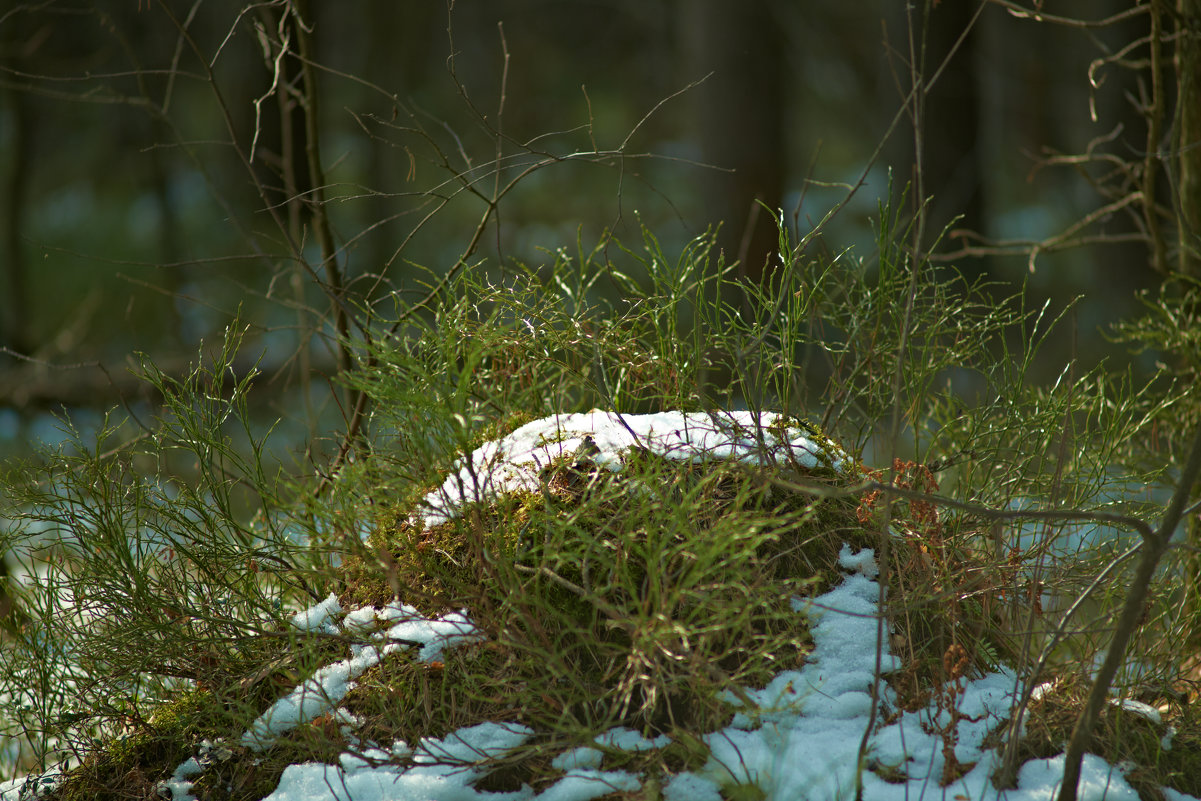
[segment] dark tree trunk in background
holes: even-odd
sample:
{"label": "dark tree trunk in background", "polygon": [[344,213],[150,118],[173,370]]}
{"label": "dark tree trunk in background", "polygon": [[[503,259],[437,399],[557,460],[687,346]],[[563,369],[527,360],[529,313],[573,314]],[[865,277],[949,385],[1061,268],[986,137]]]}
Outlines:
{"label": "dark tree trunk in background", "polygon": [[[1176,70],[1177,96],[1175,100],[1175,137],[1172,143],[1175,157],[1169,168],[1175,170],[1178,195],[1178,257],[1173,267],[1186,276],[1201,278],[1201,104],[1198,100],[1201,92],[1201,0],[1179,0],[1178,37],[1176,47]],[[1187,542],[1191,549],[1185,586],[1188,608],[1196,608],[1196,598],[1201,592],[1201,515],[1191,514],[1187,526]],[[1195,647],[1201,641],[1201,626],[1194,626],[1191,640]],[[1188,367],[1197,368],[1195,361]]]}
{"label": "dark tree trunk in background", "polygon": [[7,171],[4,189],[2,230],[0,236],[3,248],[3,284],[0,288],[0,344],[24,354],[30,353],[33,347],[32,336],[29,329],[26,250],[23,243],[25,211],[28,203],[29,170],[33,157],[33,119],[32,98],[20,88],[9,87],[5,92],[12,123],[12,145],[8,155]]}
{"label": "dark tree trunk in background", "polygon": [[[306,153],[307,145],[301,62],[296,53],[298,47],[294,30],[290,31],[286,54],[280,57],[278,40],[281,14],[290,12],[262,5],[258,10],[258,21],[268,33],[271,49],[260,66],[254,67],[252,89],[246,100],[258,98],[276,77],[272,73],[276,62],[279,70],[274,95],[261,103],[259,114],[246,121],[258,128],[249,130],[242,136],[247,146],[255,140],[254,164],[258,167],[258,179],[268,189],[269,197],[287,211],[290,236],[299,241],[304,236],[304,227],[311,222],[314,186]],[[289,19],[287,26],[294,29],[294,19]]]}
{"label": "dark tree trunk in background", "polygon": [[[928,248],[956,216],[961,216],[937,249],[948,252],[970,242],[956,240],[954,230],[972,231],[990,239],[1054,237],[1088,213],[1138,187],[1106,184],[1110,192],[1085,201],[1030,234],[1015,234],[1013,224],[1003,225],[999,217],[1023,205],[1044,203],[1047,196],[1070,197],[1069,187],[1081,179],[1067,166],[1038,167],[1040,160],[1052,155],[1084,154],[1091,142],[1121,126],[1120,139],[1097,148],[1136,164],[1147,149],[1147,121],[1132,99],[1140,97],[1140,79],[1149,92],[1149,76],[1113,64],[1102,69],[1103,83],[1092,93],[1097,120],[1089,120],[1088,66],[1092,59],[1117,52],[1148,34],[1146,14],[1086,33],[1067,27],[1016,18],[1000,7],[987,5],[926,98],[922,126],[922,195],[932,199],[924,243]],[[1146,246],[1143,242],[1107,242],[1089,247],[1087,259],[1122,294],[1156,283]],[[940,3],[929,10],[924,71],[931,78],[973,19],[978,3]],[[969,277],[1012,277],[1027,270],[1018,258],[984,257],[959,259],[954,266]],[[1121,237],[1140,230],[1136,206],[1091,224],[1085,235]],[[1129,7],[1123,0],[1079,0],[1056,13],[1085,20],[1102,19]],[[1081,168],[1096,180],[1111,170],[1105,163]],[[1161,180],[1159,202],[1168,203]]]}
{"label": "dark tree trunk in background", "polygon": [[1180,0],[1180,24],[1183,35],[1178,39],[1177,64],[1178,95],[1176,113],[1177,136],[1176,149],[1178,156],[1176,165],[1179,196],[1179,270],[1194,277],[1201,277],[1201,99],[1201,0]]}
{"label": "dark tree trunk in background", "polygon": [[[981,167],[981,101],[977,77],[977,56],[978,30],[972,30],[966,36],[926,97],[921,125],[922,173],[920,183],[914,175],[913,187],[919,187],[923,197],[912,197],[917,203],[931,197],[923,246],[930,247],[956,218],[953,228],[980,231],[985,227]],[[944,2],[931,9],[926,28],[925,76],[928,81],[937,71],[971,23],[976,7],[974,2]],[[988,273],[988,263],[978,260],[975,264],[960,265],[977,274]],[[952,233],[948,231],[949,238],[943,238],[942,249],[958,247]]]}
{"label": "dark tree trunk in background", "polygon": [[[1144,158],[1147,153],[1167,153],[1170,146],[1165,132],[1171,128],[1174,80],[1171,68],[1171,45],[1161,43],[1162,67],[1158,79],[1165,111],[1158,123],[1154,142],[1148,140],[1152,125],[1150,106],[1153,102],[1153,81],[1150,66],[1137,70],[1113,66],[1104,77],[1104,106],[1098,105],[1098,122],[1085,129],[1095,137],[1121,124],[1124,133],[1109,150],[1137,165],[1154,170],[1154,182],[1128,188],[1130,192],[1149,190],[1154,196],[1152,202],[1164,208],[1173,208],[1169,181],[1170,159]],[[1157,286],[1164,277],[1156,267],[1156,244],[1135,242],[1109,243],[1091,248],[1096,277],[1115,282],[1113,288],[1128,297],[1137,291]],[[1140,204],[1134,204],[1129,211],[1114,215],[1101,223],[1100,232],[1112,236],[1130,235],[1143,231],[1161,240],[1172,236],[1171,223],[1156,213],[1157,231],[1146,230]],[[1110,53],[1117,53],[1130,44],[1151,36],[1150,15],[1144,14],[1129,18],[1096,34]],[[1102,4],[1093,0],[1080,0],[1078,13],[1083,18],[1103,17],[1120,13],[1131,5],[1125,0],[1110,0]],[[1102,174],[1109,168],[1100,164],[1094,173]],[[1118,198],[1099,198],[1098,206]],[[1191,107],[1196,105],[1196,95],[1192,95]]]}
{"label": "dark tree trunk in background", "polygon": [[[444,50],[447,44],[445,4],[430,0],[399,3],[393,0],[371,3],[364,30],[354,30],[365,44],[362,64],[365,75],[377,76],[381,87],[394,94],[402,103],[422,105],[420,92],[431,76],[445,74]],[[370,201],[371,219],[363,224],[374,224],[394,217],[397,209],[395,200],[388,193],[405,184],[410,164],[404,151],[399,152],[383,130],[367,142],[372,187],[377,193]],[[396,227],[389,225],[385,230],[396,231],[395,237],[373,236],[365,240],[364,262],[374,270],[382,270],[392,256],[395,245],[403,236]],[[381,109],[381,118],[389,121],[393,109]],[[431,53],[438,53],[437,60],[431,59]]]}
{"label": "dark tree trunk in background", "polygon": [[719,169],[705,171],[702,180],[704,219],[712,223],[724,223],[718,242],[728,261],[738,258],[745,275],[757,281],[764,276],[764,264],[774,264],[779,239],[773,217],[781,206],[784,165],[782,121],[782,66],[780,37],[767,0],[696,0],[679,5],[691,80],[714,73],[692,92],[694,135],[700,146],[702,161]]}

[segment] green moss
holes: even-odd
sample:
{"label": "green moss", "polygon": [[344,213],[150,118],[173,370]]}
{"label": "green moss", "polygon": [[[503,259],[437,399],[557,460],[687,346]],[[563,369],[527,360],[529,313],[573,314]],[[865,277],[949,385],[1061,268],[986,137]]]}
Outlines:
{"label": "green moss", "polygon": [[80,765],[69,773],[56,796],[63,801],[122,801],[131,797],[153,797],[156,785],[170,776],[176,766],[188,758],[199,724],[212,702],[207,693],[195,690],[186,690],[177,698],[159,706],[144,724],[136,731],[110,739],[94,752],[86,756]]}
{"label": "green moss", "polygon": [[[508,770],[536,786],[554,776],[542,759],[548,743],[581,744],[616,724],[677,736],[680,743],[695,742],[686,733],[711,731],[727,724],[732,713],[722,696],[730,686],[761,685],[781,669],[799,666],[812,646],[804,621],[788,604],[791,597],[824,591],[840,579],[836,556],[845,542],[857,548],[872,544],[877,536],[856,520],[857,499],[835,490],[847,479],[833,469],[763,468],[735,461],[681,462],[632,447],[619,473],[589,462],[586,454],[565,456],[542,468],[538,490],[509,493],[491,502],[467,504],[454,519],[426,528],[413,523],[405,508],[369,540],[381,556],[348,561],[345,606],[382,605],[396,595],[430,615],[465,608],[488,641],[450,650],[435,667],[401,656],[390,657],[361,677],[343,705],[365,720],[366,737],[379,743],[436,736],[487,720],[511,720],[531,726],[539,735]],[[701,765],[708,749],[680,745],[630,758],[657,774]],[[513,766],[530,759],[525,773]]]}
{"label": "green moss", "polygon": [[762,801],[766,798],[766,794],[761,788],[754,784],[748,783],[743,784],[736,784],[723,788],[723,796],[726,801]]}

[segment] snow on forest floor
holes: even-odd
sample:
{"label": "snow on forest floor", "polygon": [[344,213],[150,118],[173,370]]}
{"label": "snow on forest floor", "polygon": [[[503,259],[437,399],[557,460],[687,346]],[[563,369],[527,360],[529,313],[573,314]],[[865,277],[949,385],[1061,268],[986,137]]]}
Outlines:
{"label": "snow on forest floor", "polygon": [[[954,698],[954,715],[945,699],[916,712],[898,712],[893,691],[878,676],[901,667],[879,632],[879,590],[874,553],[841,548],[842,583],[815,599],[791,603],[800,625],[807,623],[814,646],[801,669],[782,671],[764,687],[728,697],[737,712],[728,728],[702,734],[711,754],[701,769],[672,776],[659,791],[664,801],[721,801],[734,785],[752,784],[774,801],[850,801],[861,788],[863,801],[914,801],[918,799],[1052,801],[1063,776],[1063,756],[1027,761],[1019,771],[1016,789],[998,791],[990,781],[1001,756],[986,746],[986,736],[1005,723],[1024,688],[1020,677],[1005,669],[965,682]],[[637,799],[647,777],[603,767],[601,750],[580,747],[557,755],[553,764],[563,777],[539,793],[528,787],[509,793],[483,793],[472,786],[486,771],[484,760],[503,754],[536,734],[524,725],[503,721],[483,723],[413,744],[358,742],[353,715],[337,706],[361,673],[394,651],[417,648],[419,660],[436,661],[445,649],[481,638],[467,612],[428,620],[403,603],[344,611],[333,596],[292,618],[296,628],[359,636],[368,643],[352,647],[349,658],[327,665],[261,715],[244,734],[240,744],[258,752],[269,748],[274,739],[297,725],[333,712],[354,748],[333,764],[307,763],[288,766],[268,801],[585,801],[616,792]],[[724,458],[757,459],[766,450],[806,463],[840,467],[845,456],[793,429],[784,429],[774,415],[731,414],[723,422],[704,414],[614,415],[598,412],[549,418],[524,426],[506,438],[483,446],[427,500],[426,524],[453,516],[458,503],[520,488],[535,480],[539,466],[586,446],[594,462],[618,470],[621,452],[636,443],[674,459]],[[1088,754],[1083,762],[1080,801],[1138,801],[1120,767]],[[171,780],[160,785],[160,796],[189,800],[192,781],[221,744],[206,744],[201,754],[181,764]],[[52,775],[0,783],[0,801],[26,801],[55,786]],[[650,740],[629,729],[614,729],[597,738],[606,747],[635,750],[663,748],[665,736]],[[973,766],[950,784],[939,786],[949,755],[961,766]],[[864,734],[871,726],[873,682],[879,697],[874,729],[863,748]],[[1185,801],[1193,797],[1164,788],[1166,801]]]}

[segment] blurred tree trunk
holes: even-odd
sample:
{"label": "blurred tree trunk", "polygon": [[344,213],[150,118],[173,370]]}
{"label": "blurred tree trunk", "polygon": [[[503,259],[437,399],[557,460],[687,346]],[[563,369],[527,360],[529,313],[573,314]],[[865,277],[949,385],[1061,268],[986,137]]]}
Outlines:
{"label": "blurred tree trunk", "polygon": [[[1201,84],[1201,0],[1178,0],[1176,57],[1175,61],[1177,93],[1175,112],[1173,151],[1175,158],[1169,169],[1174,169],[1178,196],[1178,257],[1174,267],[1185,276],[1201,279],[1201,104],[1198,100]],[[1198,609],[1197,597],[1201,596],[1201,515],[1191,514],[1187,526],[1186,541],[1190,548],[1184,585],[1187,609]],[[1194,625],[1191,643],[1195,648],[1201,641],[1201,626]],[[1199,370],[1194,355],[1187,366],[1195,374]],[[1194,304],[1190,316],[1195,319],[1197,308]],[[1194,663],[1192,671],[1201,670]],[[1195,491],[1190,500],[1198,499]]]}
{"label": "blurred tree trunk", "polygon": [[33,135],[34,121],[30,98],[21,88],[10,86],[5,92],[12,121],[12,144],[9,154],[8,171],[4,194],[5,200],[2,228],[4,271],[0,305],[0,343],[20,353],[30,354],[34,345],[28,315],[29,301],[26,278],[27,262],[25,249],[23,245],[25,210],[28,204],[29,167],[33,159]]}
{"label": "blurred tree trunk", "polygon": [[718,169],[704,171],[702,188],[705,217],[712,223],[724,223],[718,243],[729,261],[737,257],[747,278],[760,281],[765,275],[764,266],[774,264],[779,237],[772,217],[781,208],[784,164],[781,40],[767,0],[747,0],[737,3],[726,0],[694,0],[678,5],[691,80],[714,73],[692,93],[693,119],[702,161]]}
{"label": "blurred tree trunk", "polygon": [[[1124,133],[1112,146],[1113,152],[1128,156],[1134,163],[1144,153],[1141,186],[1121,187],[1110,197],[1102,198],[1105,203],[1116,201],[1130,192],[1140,191],[1150,196],[1148,213],[1138,211],[1143,204],[1133,204],[1130,210],[1102,222],[1102,233],[1113,236],[1137,235],[1142,230],[1153,240],[1145,244],[1136,241],[1104,243],[1091,248],[1096,274],[1115,281],[1112,289],[1126,295],[1158,285],[1162,281],[1163,223],[1156,211],[1156,204],[1172,206],[1165,171],[1171,165],[1157,155],[1166,151],[1164,132],[1170,123],[1156,107],[1157,101],[1170,108],[1166,87],[1171,87],[1170,67],[1165,57],[1157,75],[1152,74],[1152,66],[1139,70],[1114,66],[1108,70],[1096,101],[1098,122],[1089,129],[1094,136],[1120,124]],[[1098,38],[1113,53],[1153,35],[1149,14],[1130,17],[1096,33]],[[1081,1],[1081,16],[1104,16],[1117,14],[1129,7],[1127,0],[1113,0],[1100,4]]]}
{"label": "blurred tree trunk", "polygon": [[[263,64],[264,73],[269,75],[274,65],[278,65],[278,81],[274,95],[275,109],[265,102],[258,120],[256,161],[265,165],[260,180],[275,193],[281,206],[287,210],[290,236],[301,242],[304,226],[311,221],[311,201],[314,187],[306,153],[307,143],[304,106],[297,98],[303,94],[301,62],[296,53],[295,36],[288,41],[286,51],[281,55],[278,48],[284,43],[275,42],[269,54],[270,62]],[[283,9],[265,6],[258,8],[258,19],[269,36],[275,38],[280,28],[281,16],[290,12]]]}
{"label": "blurred tree trunk", "polygon": [[[925,98],[920,128],[921,175],[913,175],[912,186],[922,194],[911,199],[917,204],[931,198],[922,247],[930,248],[957,216],[954,228],[981,232],[984,228],[981,158],[981,104],[987,100],[980,96],[978,84],[978,55],[979,29],[972,29],[963,39]],[[972,2],[946,2],[939,4],[927,4],[928,16],[925,21],[924,80],[932,78],[972,23],[977,4]],[[987,260],[977,260],[963,266],[980,275],[989,272]],[[946,241],[943,247],[954,246],[954,242]]]}
{"label": "blurred tree trunk", "polygon": [[[445,65],[432,61],[431,54],[445,50],[447,39],[446,4],[430,0],[399,3],[392,0],[371,3],[369,17],[362,33],[366,46],[363,63],[366,76],[377,76],[381,87],[394,93],[401,103],[412,103],[429,82],[429,77],[445,70]],[[370,187],[377,191],[369,201],[370,217],[363,225],[377,225],[396,218],[397,205],[390,193],[408,179],[409,164],[405,153],[398,150],[387,136],[372,136],[368,142],[369,174],[376,183]],[[393,256],[396,244],[403,236],[395,222],[382,226],[378,234],[365,238],[364,262],[381,271]],[[396,108],[381,110],[382,119],[399,113]]]}
{"label": "blurred tree trunk", "polygon": [[[32,345],[27,316],[28,301],[25,277],[26,261],[21,239],[28,184],[28,167],[32,159],[32,116],[29,100],[21,89],[11,86],[6,91],[13,129],[13,140],[10,155],[9,171],[5,187],[5,206],[3,216],[4,282],[0,295],[3,299],[0,308],[0,346],[6,346],[19,353],[30,354]],[[23,614],[8,591],[9,571],[5,553],[0,552],[0,629],[15,631],[22,622]]]}
{"label": "blurred tree trunk", "polygon": [[1179,268],[1181,272],[1194,277],[1201,277],[1201,99],[1201,0],[1179,0],[1179,18],[1182,29],[1178,38],[1177,63],[1177,80],[1178,92],[1176,114],[1177,141],[1175,151],[1178,155],[1176,164],[1179,199]]}

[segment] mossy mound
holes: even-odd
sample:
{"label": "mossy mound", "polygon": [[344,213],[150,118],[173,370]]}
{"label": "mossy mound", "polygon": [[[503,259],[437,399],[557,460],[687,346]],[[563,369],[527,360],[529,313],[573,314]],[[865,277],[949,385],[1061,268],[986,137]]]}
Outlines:
{"label": "mossy mound", "polygon": [[[414,520],[411,509],[397,509],[393,523],[370,537],[386,569],[365,559],[348,562],[344,605],[381,604],[397,595],[430,615],[465,608],[488,639],[488,658],[445,669],[466,691],[444,728],[462,725],[461,705],[476,702],[481,721],[513,714],[511,692],[542,700],[538,707],[518,710],[517,719],[541,732],[598,732],[620,723],[652,734],[682,729],[709,731],[730,714],[720,695],[732,686],[761,683],[777,671],[801,663],[811,644],[789,600],[825,590],[837,579],[837,555],[844,543],[870,548],[877,535],[856,518],[857,500],[847,493],[828,492],[846,477],[826,468],[799,475],[733,460],[682,462],[631,448],[618,472],[570,454],[541,468],[539,489],[508,493],[488,503],[470,503],[453,518],[428,527]],[[491,687],[502,700],[492,707],[469,688]],[[437,713],[420,724],[440,730]]]}
{"label": "mossy mound", "polygon": [[[1019,657],[999,588],[1013,585],[1020,564],[989,561],[971,519],[943,519],[930,502],[897,498],[888,508],[865,483],[880,477],[849,461],[804,467],[794,461],[760,464],[736,458],[679,461],[640,447],[622,451],[619,466],[598,463],[590,449],[567,452],[538,468],[536,485],[465,503],[449,518],[425,525],[417,501],[392,508],[363,551],[341,565],[339,600],[344,610],[405,602],[429,618],[465,609],[484,638],[445,650],[434,662],[417,658],[412,650],[389,655],[361,674],[336,708],[286,732],[265,752],[220,745],[192,788],[201,798],[253,799],[271,791],[288,765],[308,761],[335,763],[341,754],[401,741],[414,744],[490,721],[511,721],[535,732],[525,743],[490,763],[476,788],[496,792],[544,788],[562,776],[552,758],[580,744],[604,750],[605,767],[655,779],[702,769],[710,755],[702,735],[729,725],[743,687],[761,687],[781,671],[802,666],[813,646],[805,616],[796,613],[793,599],[821,595],[840,581],[839,553],[846,546],[887,551],[889,645],[904,665],[889,676],[899,709],[919,710],[940,697],[952,701],[960,679]],[[220,700],[206,690],[169,709],[160,727],[108,745],[71,774],[59,797],[117,797],[123,791],[150,792],[203,741],[236,743],[229,716],[212,714]],[[1181,730],[1172,754],[1163,745],[1165,730],[1114,710],[1098,740],[1133,744],[1098,753],[1139,762],[1139,791],[1151,801],[1164,783],[1187,791],[1195,736]],[[1022,760],[1054,754],[1070,729],[1079,700],[1065,691],[1032,704],[1019,750]],[[595,737],[618,727],[629,727],[647,737],[667,734],[664,746],[634,752],[596,746]],[[934,476],[920,465],[898,464],[892,473],[895,486],[934,492]],[[325,653],[343,652],[344,640],[315,638]]]}

